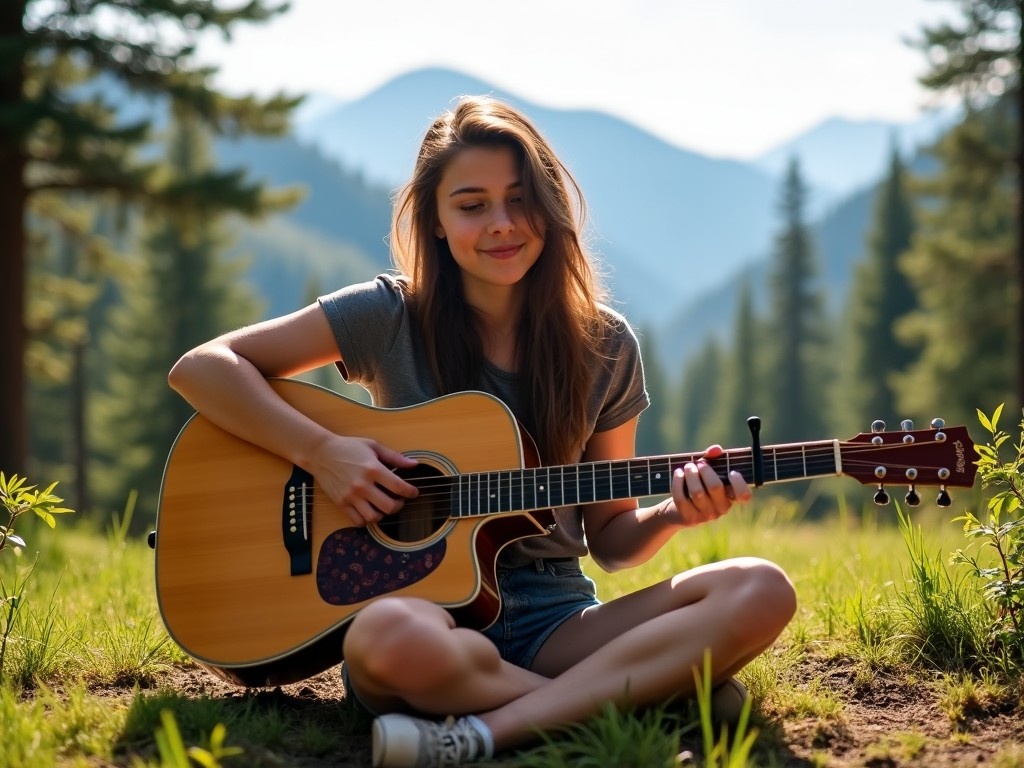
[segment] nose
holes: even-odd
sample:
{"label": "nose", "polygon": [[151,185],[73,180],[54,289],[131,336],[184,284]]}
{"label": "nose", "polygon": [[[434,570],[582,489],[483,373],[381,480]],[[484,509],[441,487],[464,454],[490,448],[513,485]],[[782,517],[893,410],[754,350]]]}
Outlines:
{"label": "nose", "polygon": [[515,227],[513,217],[508,205],[501,204],[493,206],[489,229],[493,233],[504,233],[512,231]]}

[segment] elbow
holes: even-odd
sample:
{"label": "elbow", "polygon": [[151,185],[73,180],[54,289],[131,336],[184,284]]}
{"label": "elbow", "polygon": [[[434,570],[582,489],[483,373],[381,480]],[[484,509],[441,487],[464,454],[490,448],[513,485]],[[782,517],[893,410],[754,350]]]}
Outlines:
{"label": "elbow", "polygon": [[201,346],[183,354],[168,372],[167,378],[168,386],[188,400],[188,392],[198,386],[202,378],[202,361]]}
{"label": "elbow", "polygon": [[632,563],[616,557],[607,555],[591,549],[589,554],[594,563],[607,573],[614,573],[631,567]]}

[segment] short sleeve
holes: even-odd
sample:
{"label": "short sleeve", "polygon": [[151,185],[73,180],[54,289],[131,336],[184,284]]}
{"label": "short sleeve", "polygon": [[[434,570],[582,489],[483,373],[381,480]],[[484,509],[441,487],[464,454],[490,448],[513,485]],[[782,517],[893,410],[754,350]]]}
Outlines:
{"label": "short sleeve", "polygon": [[593,431],[606,431],[622,425],[640,414],[651,403],[646,389],[643,366],[639,343],[635,334],[624,317],[607,308],[602,308],[608,319],[608,331],[603,350],[604,366],[595,383],[595,394],[601,400]]}
{"label": "short sleeve", "polygon": [[405,320],[407,311],[400,281],[389,275],[381,275],[372,281],[351,285],[325,296],[319,297],[318,301],[327,318],[337,344],[342,362],[338,365],[342,376],[349,382],[367,384],[374,380],[379,364],[390,352]]}

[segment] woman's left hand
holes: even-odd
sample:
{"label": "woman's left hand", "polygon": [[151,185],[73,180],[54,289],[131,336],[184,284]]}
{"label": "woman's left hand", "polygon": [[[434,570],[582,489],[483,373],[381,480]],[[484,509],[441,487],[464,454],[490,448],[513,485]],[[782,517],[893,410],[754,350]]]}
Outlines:
{"label": "woman's left hand", "polygon": [[724,452],[720,445],[712,445],[696,460],[674,470],[671,485],[673,499],[681,526],[688,527],[715,520],[728,512],[734,503],[748,501],[752,495],[751,490],[739,471],[731,471],[728,477],[729,485],[725,485],[709,461],[722,456]]}

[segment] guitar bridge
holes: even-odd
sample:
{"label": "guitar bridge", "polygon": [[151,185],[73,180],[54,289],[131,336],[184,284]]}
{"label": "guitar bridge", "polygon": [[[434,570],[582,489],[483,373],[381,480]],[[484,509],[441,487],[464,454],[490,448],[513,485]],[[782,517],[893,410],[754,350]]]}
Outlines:
{"label": "guitar bridge", "polygon": [[310,473],[294,465],[293,471],[284,488],[282,503],[282,528],[284,545],[290,556],[290,571],[292,576],[312,574],[312,543],[311,539],[314,481]]}

